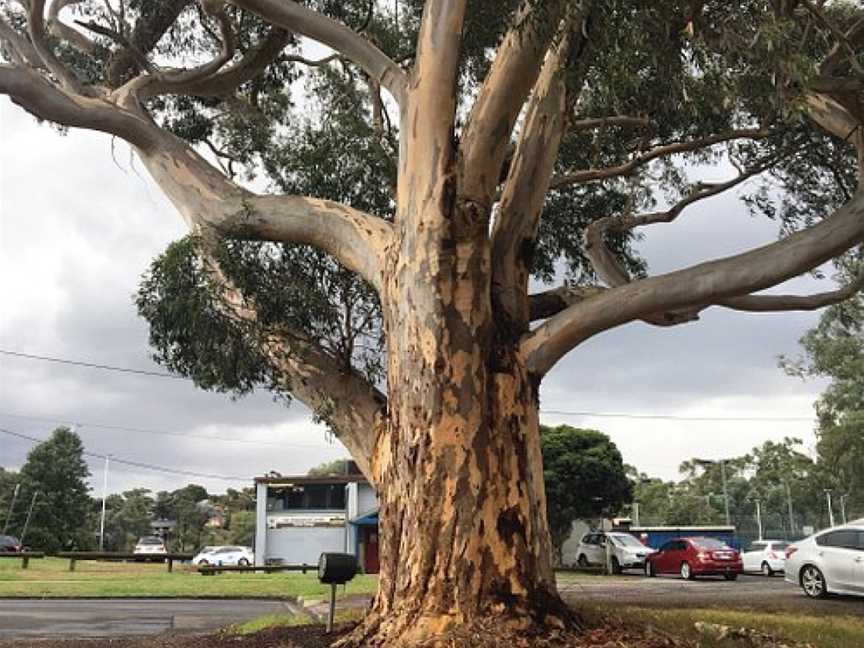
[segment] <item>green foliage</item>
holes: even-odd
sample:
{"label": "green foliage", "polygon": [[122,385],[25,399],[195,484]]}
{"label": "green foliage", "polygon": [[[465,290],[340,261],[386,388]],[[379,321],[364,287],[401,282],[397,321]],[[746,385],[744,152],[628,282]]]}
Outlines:
{"label": "green foliage", "polygon": [[[153,518],[154,501],[148,489],[138,488],[118,494],[111,494],[106,499],[105,540],[104,545],[105,551],[131,552],[138,539],[143,536],[153,534],[150,524]],[[93,503],[93,516],[96,521],[101,513],[101,500],[95,499]],[[98,532],[98,522],[95,530]]]}
{"label": "green foliage", "polygon": [[336,459],[336,460],[325,462],[317,466],[310,469],[307,474],[312,477],[320,477],[340,475],[344,475],[348,474],[348,464],[351,459]]}
{"label": "green foliage", "polygon": [[[801,340],[805,356],[797,362],[784,361],[783,365],[791,374],[803,376],[818,376],[827,378],[831,381],[817,403],[817,449],[826,484],[834,489],[837,494],[850,494],[849,506],[855,515],[864,515],[864,419],[864,296],[860,292],[853,298],[826,310],[816,327],[810,330]],[[860,258],[850,258],[842,270],[840,279],[849,282],[864,266]]]}
{"label": "green foliage", "polygon": [[91,548],[95,541],[93,535],[89,532],[91,508],[87,480],[91,474],[83,457],[83,446],[78,435],[65,426],[55,429],[49,439],[34,447],[29,453],[19,475],[21,487],[17,503],[11,519],[9,531],[21,536],[29,508],[35,493],[37,497],[24,542],[36,550],[53,551]]}
{"label": "green foliage", "polygon": [[541,442],[544,470],[544,478],[547,500],[547,515],[554,545],[558,551],[569,536],[574,520],[616,515],[632,497],[632,486],[627,477],[620,452],[608,436],[595,430],[579,429],[564,425],[552,428],[541,425]]}

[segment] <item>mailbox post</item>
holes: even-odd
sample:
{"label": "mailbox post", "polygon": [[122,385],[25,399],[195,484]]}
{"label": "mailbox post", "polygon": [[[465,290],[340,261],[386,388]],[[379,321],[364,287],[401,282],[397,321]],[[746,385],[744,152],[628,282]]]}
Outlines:
{"label": "mailbox post", "polygon": [[358,570],[357,558],[353,554],[339,553],[322,553],[319,558],[318,567],[319,582],[331,585],[330,605],[326,630],[328,634],[332,631],[335,615],[336,589],[338,585],[346,583],[353,579]]}

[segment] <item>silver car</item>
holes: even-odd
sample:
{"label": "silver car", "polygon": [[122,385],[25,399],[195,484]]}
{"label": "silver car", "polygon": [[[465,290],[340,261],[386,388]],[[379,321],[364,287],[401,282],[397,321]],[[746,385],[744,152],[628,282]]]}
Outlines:
{"label": "silver car", "polygon": [[791,545],[786,552],[785,580],[801,587],[806,595],[813,598],[823,597],[829,594],[839,594],[864,596],[864,518],[849,524],[828,529]]}

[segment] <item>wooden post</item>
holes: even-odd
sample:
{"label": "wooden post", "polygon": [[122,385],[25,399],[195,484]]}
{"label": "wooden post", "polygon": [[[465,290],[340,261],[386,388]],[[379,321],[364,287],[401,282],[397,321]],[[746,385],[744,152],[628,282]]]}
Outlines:
{"label": "wooden post", "polygon": [[173,559],[169,557],[167,560],[168,568],[168,572],[171,573],[173,572]]}
{"label": "wooden post", "polygon": [[28,569],[29,563],[29,556],[23,556],[22,559],[22,569]]}
{"label": "wooden post", "polygon": [[76,561],[74,558],[70,558],[69,570],[70,572],[74,572],[75,570],[75,565]]}

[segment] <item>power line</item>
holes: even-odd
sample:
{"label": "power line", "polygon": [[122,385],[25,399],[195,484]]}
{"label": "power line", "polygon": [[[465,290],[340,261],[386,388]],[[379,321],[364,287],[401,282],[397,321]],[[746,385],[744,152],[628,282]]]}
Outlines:
{"label": "power line", "polygon": [[188,378],[168,373],[149,370],[134,369],[88,362],[55,357],[24,353],[15,351],[0,349],[0,354],[19,358],[49,362],[95,369],[147,376],[180,380],[188,380]]}
{"label": "power line", "polygon": [[[121,459],[111,454],[112,462],[148,470],[182,476],[196,477],[203,478],[234,482],[249,482],[254,479],[251,477],[229,476],[215,474],[203,473],[178,469],[125,459]],[[24,434],[12,431],[4,428],[0,428],[0,433],[23,439],[35,443],[44,443],[47,439],[41,439]],[[86,456],[98,458],[104,460],[106,455],[98,453],[82,450],[82,454]]]}
{"label": "power line", "polygon": [[616,418],[650,420],[671,420],[697,422],[813,422],[816,417],[765,417],[751,416],[747,417],[685,416],[658,414],[607,413],[583,411],[544,410],[540,409],[540,413],[544,414],[601,418]]}
{"label": "power line", "polygon": [[90,428],[137,433],[162,435],[174,437],[243,444],[293,448],[303,448],[319,450],[341,450],[335,446],[319,446],[304,444],[283,443],[243,439],[187,433],[176,432],[149,428],[141,428],[81,421],[73,418],[56,418],[32,416],[12,413],[0,412],[0,416],[30,420],[74,425],[85,428]]}
{"label": "power line", "polygon": [[[671,420],[697,422],[813,422],[815,417],[734,417],[684,416],[660,414],[645,414],[580,411],[546,410],[541,409],[539,413],[544,414],[601,418],[616,418],[646,420]],[[25,353],[0,349],[0,354],[27,359],[52,362],[102,370],[181,380],[189,380],[187,378],[173,374],[114,366]],[[95,425],[91,427],[107,427]]]}

